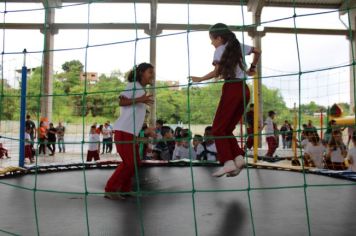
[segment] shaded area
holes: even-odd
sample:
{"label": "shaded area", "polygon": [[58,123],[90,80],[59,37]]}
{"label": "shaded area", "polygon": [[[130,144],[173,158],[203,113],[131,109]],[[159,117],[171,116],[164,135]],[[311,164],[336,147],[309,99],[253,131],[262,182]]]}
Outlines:
{"label": "shaded area", "polygon": [[[85,172],[87,190],[89,193],[85,202],[85,195],[80,193],[85,192],[84,171],[59,172],[49,174],[33,175],[19,176],[15,178],[3,179],[1,183],[14,184],[25,187],[33,188],[36,182],[38,188],[45,191],[37,191],[35,195],[33,191],[0,184],[0,229],[22,235],[37,235],[34,206],[34,195],[36,199],[40,235],[87,235],[87,216],[91,235],[141,235],[143,229],[146,235],[195,235],[195,227],[193,205],[191,169],[187,167],[145,167],[140,170],[140,189],[147,192],[142,197],[129,199],[125,201],[111,201],[103,198],[102,192],[106,181],[113,170],[103,169],[89,170]],[[244,170],[239,177],[215,179],[209,176],[216,167],[193,167],[194,186],[197,191],[194,195],[194,205],[198,235],[210,236],[227,235],[252,235],[253,231],[247,193],[248,182],[247,173],[250,177],[250,187],[255,188],[265,188],[303,185],[303,175],[295,172],[254,169]],[[303,188],[286,188],[282,189],[256,190],[250,191],[255,229],[256,235],[308,235],[307,223]],[[356,195],[356,186],[330,186],[326,187],[307,187],[307,195],[312,235],[353,235],[356,229],[353,219],[356,214],[356,207],[353,203]],[[351,182],[315,175],[306,175],[309,184],[342,184]],[[50,191],[64,191],[69,193],[59,193]],[[85,206],[87,206],[88,215],[86,215]]]}

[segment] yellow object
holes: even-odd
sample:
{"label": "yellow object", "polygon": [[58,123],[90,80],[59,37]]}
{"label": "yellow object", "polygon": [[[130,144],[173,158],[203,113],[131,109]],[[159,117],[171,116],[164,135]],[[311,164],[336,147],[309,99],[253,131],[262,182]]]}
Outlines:
{"label": "yellow object", "polygon": [[294,160],[298,160],[297,153],[297,134],[298,118],[296,108],[296,104],[294,104],[294,113],[293,128],[294,126],[292,141],[292,148],[294,156]]}
{"label": "yellow object", "polygon": [[336,125],[345,126],[351,126],[355,125],[355,116],[336,117],[330,116],[329,120],[332,121],[330,120],[334,120],[336,121]]}
{"label": "yellow object", "polygon": [[7,175],[5,174],[15,172],[19,171],[24,172],[26,171],[26,169],[18,167],[8,166],[10,167],[7,167],[0,169],[0,175]]}
{"label": "yellow object", "polygon": [[258,157],[259,138],[259,115],[258,117],[259,111],[259,107],[258,86],[259,88],[257,72],[254,77],[253,84],[254,90],[253,88],[254,94],[254,129],[253,131],[254,135],[253,140],[254,138],[253,153],[254,163],[257,163]]}

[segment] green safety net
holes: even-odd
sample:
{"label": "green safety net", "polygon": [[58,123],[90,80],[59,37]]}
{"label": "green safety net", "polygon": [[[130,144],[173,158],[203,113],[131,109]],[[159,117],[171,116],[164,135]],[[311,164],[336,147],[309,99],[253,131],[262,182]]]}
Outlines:
{"label": "green safety net", "polygon": [[[10,184],[5,181],[0,181],[0,184],[6,185],[12,188],[19,188],[24,190],[33,192],[33,203],[34,213],[37,235],[41,235],[41,216],[38,211],[38,207],[37,192],[49,192],[57,194],[83,195],[84,199],[85,222],[87,235],[91,235],[91,225],[89,225],[88,198],[89,195],[103,195],[105,192],[88,192],[85,163],[85,150],[84,145],[89,142],[85,140],[87,133],[86,127],[87,123],[85,114],[87,113],[85,104],[89,96],[94,96],[97,94],[113,94],[115,95],[123,91],[113,88],[109,88],[102,91],[90,91],[87,86],[87,77],[89,50],[91,48],[106,47],[117,44],[134,43],[134,55],[133,68],[140,62],[136,61],[137,47],[139,40],[149,39],[151,37],[139,37],[138,31],[141,30],[137,21],[137,11],[136,7],[139,3],[133,0],[134,13],[135,39],[124,41],[99,44],[90,44],[91,5],[95,3],[106,2],[103,0],[92,0],[84,3],[67,4],[61,7],[64,8],[73,7],[81,5],[87,5],[87,24],[86,45],[79,47],[60,49],[53,49],[52,52],[79,50],[85,50],[84,72],[86,73],[83,91],[79,92],[57,94],[42,94],[44,74],[42,70],[41,83],[39,83],[38,94],[34,95],[28,95],[28,98],[34,98],[40,108],[41,99],[47,96],[57,97],[66,96],[76,96],[81,98],[82,128],[81,130],[82,138],[81,142],[72,142],[72,144],[76,144],[81,146],[81,161],[84,167],[82,170],[84,183],[82,192],[66,192],[46,189],[42,189],[37,186],[38,172],[36,167],[33,187],[26,187],[18,185]],[[253,235],[257,234],[255,228],[253,203],[251,197],[251,191],[271,191],[279,189],[304,189],[305,215],[305,222],[309,236],[314,234],[311,226],[310,211],[308,204],[308,189],[318,187],[352,186],[354,183],[340,184],[312,184],[307,182],[306,173],[304,169],[304,163],[302,163],[303,184],[299,185],[292,185],[268,187],[257,187],[251,186],[249,167],[243,173],[247,175],[248,182],[246,188],[236,189],[213,190],[199,189],[195,187],[193,161],[189,161],[190,172],[191,186],[190,191],[183,190],[179,191],[143,191],[140,187],[140,182],[137,165],[135,169],[135,177],[138,184],[135,190],[136,202],[139,212],[140,231],[141,235],[145,235],[145,227],[141,204],[141,196],[149,194],[191,194],[192,212],[195,235],[199,235],[199,227],[196,214],[196,193],[221,192],[227,191],[246,192],[248,199],[248,206],[252,229],[251,231]],[[327,14],[340,11],[340,9],[336,10],[323,11],[316,13],[298,15],[296,10],[297,6],[295,0],[291,4],[295,13],[288,17],[281,18],[259,23],[258,25],[252,24],[245,24],[245,1],[241,0],[238,4],[241,6],[242,22],[237,22],[234,29],[241,32],[242,43],[244,43],[244,33],[250,29],[254,29],[265,24],[293,19],[295,34],[295,40],[299,71],[296,73],[287,73],[276,76],[268,76],[255,79],[261,80],[269,78],[292,76],[298,76],[299,89],[298,104],[300,108],[302,95],[301,84],[303,75],[314,72],[351,67],[353,79],[355,85],[355,64],[354,45],[350,43],[352,55],[352,62],[343,65],[320,69],[306,71],[302,69],[301,62],[303,59],[300,53],[298,37],[298,18],[303,17],[320,14]],[[43,62],[47,47],[45,37],[47,32],[48,13],[53,7],[45,0],[43,8],[19,10],[12,10],[8,11],[5,6],[12,1],[4,1],[4,9],[1,13],[3,16],[3,24],[6,24],[6,17],[10,14],[19,13],[29,11],[45,11],[45,16],[43,22],[43,51],[28,51],[28,55],[35,54],[41,54]],[[187,8],[187,15],[186,30],[182,32],[156,35],[155,37],[173,37],[179,35],[185,35],[187,54],[186,62],[188,70],[187,78],[190,78],[190,35],[196,32],[191,26],[191,16],[190,9],[191,1],[187,0],[186,4]],[[0,97],[0,120],[2,120],[3,110],[7,100],[21,96],[16,93],[8,93],[4,84],[4,72],[2,69],[2,79]],[[191,109],[192,103],[191,99],[193,82],[187,79],[185,84],[179,86],[186,89],[186,104],[188,123],[189,131],[191,127]],[[2,51],[1,59],[3,64],[5,55],[17,54],[22,55],[22,49],[17,51],[6,51],[6,30],[3,26]],[[354,8],[347,7],[343,10],[348,13],[349,37],[352,40],[354,35],[351,27],[350,11]],[[298,109],[299,126],[296,130],[300,138],[302,128],[300,127],[301,121],[301,111]],[[167,88],[171,86],[154,86],[148,89],[152,91]],[[210,81],[201,84],[220,84],[224,81]],[[18,235],[15,233],[0,229],[0,232],[9,235]],[[2,136],[3,139],[12,139],[18,143],[19,139]],[[37,113],[38,121],[41,116],[41,111],[38,109]],[[242,138],[239,136],[220,137],[221,138]],[[253,78],[244,78],[244,82],[253,80]],[[298,156],[302,156],[302,150],[300,147]],[[248,102],[244,101],[245,108],[248,106]],[[37,167],[38,156],[36,156],[36,165]],[[246,133],[243,138],[248,138]],[[132,91],[137,92],[136,87]],[[190,142],[192,137],[187,138]],[[134,140],[135,144],[140,141]],[[347,6],[349,1],[345,1]],[[38,146],[37,141],[34,145]]]}

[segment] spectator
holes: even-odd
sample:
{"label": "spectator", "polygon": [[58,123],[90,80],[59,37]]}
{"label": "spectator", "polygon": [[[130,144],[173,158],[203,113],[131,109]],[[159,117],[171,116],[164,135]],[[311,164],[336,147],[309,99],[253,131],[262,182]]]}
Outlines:
{"label": "spectator", "polygon": [[347,147],[349,147],[349,145],[352,139],[355,129],[355,127],[353,126],[349,126],[347,132],[348,132],[348,136]]}
{"label": "spectator", "polygon": [[303,124],[302,127],[303,129],[301,135],[301,141],[303,141],[303,140],[308,138],[307,135],[308,129],[307,128],[307,124]]}
{"label": "spectator", "polygon": [[96,161],[100,160],[99,153],[100,137],[98,133],[97,134],[97,129],[95,125],[91,126],[89,137],[89,142],[87,154],[87,162],[91,162],[94,159]]}
{"label": "spectator", "polygon": [[202,144],[203,140],[203,136],[196,134],[195,136],[194,134],[193,141],[193,147],[195,152],[197,152],[197,150],[198,146]]}
{"label": "spectator", "polygon": [[313,125],[312,120],[309,120],[308,123],[307,128],[309,131],[316,132],[317,134],[317,130],[315,126]]}
{"label": "spectator", "polygon": [[291,124],[289,123],[288,122],[289,126],[289,131],[287,133],[287,138],[286,136],[287,142],[287,148],[290,148],[288,149],[292,148],[293,136],[293,134],[294,130]]}
{"label": "spectator", "polygon": [[247,137],[246,147],[247,149],[251,149],[253,147],[254,141],[254,104],[250,104],[249,109],[249,110],[246,114],[246,119],[247,129],[248,139]]}
{"label": "spectator", "polygon": [[114,134],[113,127],[110,122],[109,119],[106,123],[108,124],[108,126],[110,129],[111,130],[110,141],[108,144],[109,148],[109,152],[112,153],[113,145],[113,138]]}
{"label": "spectator", "polygon": [[354,172],[356,172],[356,133],[355,130],[352,136],[353,147],[350,149],[348,154],[347,159],[349,163],[349,169]]}
{"label": "spectator", "polygon": [[48,142],[47,146],[48,148],[51,152],[50,156],[54,156],[55,155],[56,145],[56,135],[57,131],[53,124],[54,123],[50,123],[50,124],[49,128],[47,132]]}
{"label": "spectator", "polygon": [[0,159],[4,159],[6,156],[6,158],[10,158],[8,154],[8,150],[5,148],[4,148],[2,143],[0,143]]}
{"label": "spectator", "polygon": [[318,134],[314,132],[310,132],[311,135],[309,137],[309,142],[306,147],[304,156],[305,160],[304,162],[306,167],[307,166],[320,168],[324,168],[324,154],[326,150],[325,146],[321,143]]}
{"label": "spectator", "polygon": [[31,138],[31,128],[30,126],[26,126],[25,139],[25,159],[27,158],[31,164],[35,162],[33,157],[32,146],[32,142],[33,142]]}
{"label": "spectator", "polygon": [[38,130],[38,134],[39,150],[39,156],[42,152],[45,156],[46,154],[46,150],[47,134],[47,129],[44,122],[42,120],[40,123],[40,126]]}
{"label": "spectator", "polygon": [[212,126],[208,126],[205,128],[204,137],[204,142],[201,144],[197,146],[197,152],[196,150],[197,159],[203,161],[216,161],[217,159],[217,155],[218,155],[215,143],[214,137],[212,133]]}
{"label": "spectator", "polygon": [[289,144],[288,146],[288,135],[290,131],[290,127],[291,128],[289,124],[288,120],[285,120],[285,121],[280,130],[281,132],[283,148],[284,149],[288,148]]}
{"label": "spectator", "polygon": [[336,121],[334,120],[332,120],[328,123],[324,137],[324,140],[328,143],[330,142],[332,135],[332,131],[335,129],[336,125]]}
{"label": "spectator", "polygon": [[112,141],[111,136],[112,138],[112,128],[111,130],[108,123],[105,123],[102,129],[103,141],[103,143],[102,154],[107,153],[111,153],[112,151],[112,144],[111,146]]}
{"label": "spectator", "polygon": [[153,159],[156,160],[172,160],[173,150],[170,149],[168,143],[167,145],[167,141],[173,138],[172,129],[168,126],[162,126],[161,130],[162,140],[158,142],[155,146],[153,150]]}
{"label": "spectator", "polygon": [[265,122],[263,128],[266,127],[266,131],[265,129],[266,135],[266,139],[268,146],[268,151],[266,155],[268,157],[273,157],[274,154],[277,148],[277,143],[275,135],[275,129],[273,119],[274,121],[275,115],[276,113],[273,111],[269,111],[268,114],[268,116]]}
{"label": "spectator", "polygon": [[156,139],[162,139],[161,133],[161,129],[163,125],[164,127],[164,121],[160,119],[159,118],[156,122]]}
{"label": "spectator", "polygon": [[338,170],[342,170],[346,169],[346,167],[344,163],[344,158],[345,158],[347,154],[347,150],[345,145],[342,140],[342,134],[340,130],[335,130],[332,132],[332,136],[328,145],[327,160],[327,166],[329,169]]}
{"label": "spectator", "polygon": [[59,122],[57,128],[56,126],[57,133],[57,137],[59,153],[63,152],[64,154],[65,152],[65,144],[64,140],[65,130],[65,126],[62,125],[62,122]]}
{"label": "spectator", "polygon": [[27,115],[26,118],[25,126],[28,127],[29,127],[30,131],[30,135],[32,143],[31,144],[32,148],[33,147],[34,141],[36,138],[37,134],[36,127],[35,123],[31,120],[31,116],[29,115]]}
{"label": "spectator", "polygon": [[190,141],[190,132],[189,130],[185,130],[182,134],[181,144],[175,148],[178,150],[174,150],[173,160],[188,159],[192,159],[192,160],[196,159],[196,154],[191,146]]}

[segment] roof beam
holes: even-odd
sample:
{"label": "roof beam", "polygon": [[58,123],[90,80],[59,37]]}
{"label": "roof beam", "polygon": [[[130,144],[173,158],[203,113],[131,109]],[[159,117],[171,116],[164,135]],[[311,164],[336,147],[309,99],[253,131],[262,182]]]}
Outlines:
{"label": "roof beam", "polygon": [[[48,25],[49,29],[62,30],[87,30],[88,28],[92,30],[135,30],[136,28],[140,30],[149,30],[150,28],[148,23],[141,23],[136,25],[132,23],[90,23],[89,25],[85,23],[57,23]],[[296,28],[298,29],[283,27],[264,27],[264,30],[261,32],[270,33],[280,33],[293,34],[296,32],[299,34],[332,35],[348,35],[348,30],[338,29],[327,29],[305,28]],[[7,23],[3,24],[0,24],[2,28],[10,30],[40,30],[44,28],[44,24],[37,23]],[[158,31],[163,30],[187,30],[187,24],[158,24],[157,27]],[[189,25],[189,29],[195,31],[208,31],[211,25],[203,24],[192,24],[194,25]],[[256,32],[256,30],[253,26],[244,30],[246,32]],[[230,27],[236,31],[242,31],[242,29],[237,29],[235,25]]]}

